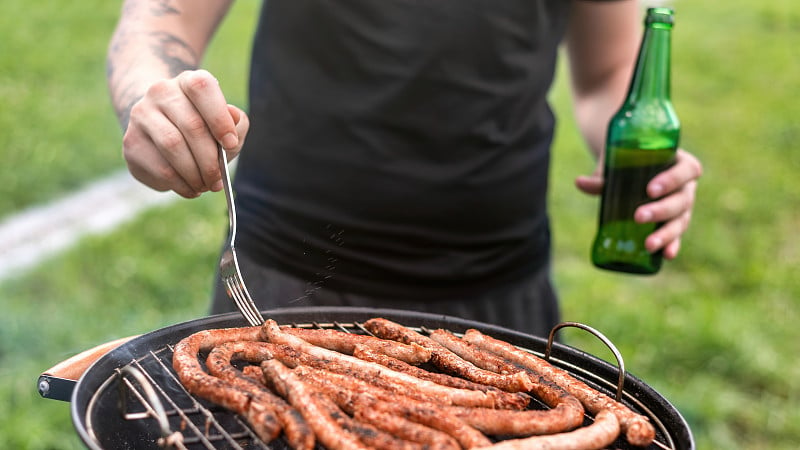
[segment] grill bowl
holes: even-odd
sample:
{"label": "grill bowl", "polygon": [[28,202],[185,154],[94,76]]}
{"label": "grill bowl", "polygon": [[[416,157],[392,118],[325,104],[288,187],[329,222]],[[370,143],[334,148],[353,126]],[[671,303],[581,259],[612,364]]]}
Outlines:
{"label": "grill bowl", "polygon": [[[158,448],[161,435],[158,421],[151,417],[126,418],[124,413],[132,414],[146,413],[148,403],[141,396],[134,382],[120,375],[120,369],[132,366],[140,369],[156,388],[157,395],[167,413],[171,431],[182,431],[186,448],[264,448],[274,450],[289,448],[280,439],[267,445],[262,444],[236,415],[206,402],[187,395],[179,384],[171,367],[172,346],[188,335],[206,329],[248,326],[237,312],[177,324],[134,338],[100,358],[84,374],[76,385],[71,401],[71,416],[78,435],[90,449],[138,449]],[[373,317],[383,317],[418,330],[443,328],[458,334],[472,328],[542,356],[548,342],[544,339],[488,324],[451,317],[410,311],[367,308],[316,307],[311,308],[290,308],[264,312],[264,316],[284,325],[331,328],[360,332],[358,325]],[[695,446],[689,426],[675,407],[655,390],[629,373],[624,383],[623,402],[633,410],[650,418],[657,431],[656,442],[647,448],[658,449],[694,450]],[[549,361],[609,396],[615,395],[619,372],[613,365],[571,347],[554,342]],[[634,448],[621,437],[612,448]]]}

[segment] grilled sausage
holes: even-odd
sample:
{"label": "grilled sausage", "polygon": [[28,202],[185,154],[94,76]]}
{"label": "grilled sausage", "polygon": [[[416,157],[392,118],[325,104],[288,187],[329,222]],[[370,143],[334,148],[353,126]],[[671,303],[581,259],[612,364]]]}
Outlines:
{"label": "grilled sausage", "polygon": [[[584,409],[580,401],[553,382],[543,377],[532,375],[530,377],[533,384],[530,391],[547,405],[561,411],[561,414],[552,414],[548,416],[549,424],[542,423],[541,434],[545,434],[572,429],[581,425]],[[430,333],[431,338],[466,360],[484,369],[504,373],[512,373],[520,369],[496,355],[488,352],[456,336],[447,330],[437,329]]]}
{"label": "grilled sausage", "polygon": [[578,398],[587,410],[594,414],[598,414],[605,409],[614,413],[619,422],[621,429],[625,432],[628,442],[637,446],[647,446],[655,439],[655,429],[646,417],[634,412],[622,404],[576,379],[567,372],[554,366],[530,353],[522,350],[506,342],[493,338],[473,329],[466,332],[464,336],[465,340],[502,357],[550,380]]}
{"label": "grilled sausage", "polygon": [[[446,402],[447,398],[439,397],[428,392],[415,389],[409,389],[407,384],[398,384],[390,377],[384,376],[386,373],[378,374],[373,370],[365,370],[340,361],[328,358],[322,358],[298,351],[286,345],[270,344],[275,358],[289,367],[295,367],[302,365],[345,375],[374,384],[387,390],[423,401],[438,402]],[[484,389],[478,389],[489,392],[493,399],[493,404],[499,408],[524,409],[530,401],[530,396],[520,393],[509,393],[485,386]],[[410,370],[405,372],[416,378],[436,383],[438,378],[449,376],[428,372],[423,369],[408,365],[398,360],[392,360],[397,363],[406,365]],[[464,385],[452,387],[463,390],[468,390],[471,388]],[[478,385],[469,381],[453,378],[467,384]],[[359,352],[371,350],[360,348]],[[389,356],[379,355],[388,358]],[[441,385],[445,383],[437,383]]]}
{"label": "grilled sausage", "polygon": [[365,395],[358,395],[355,404],[355,410],[366,409],[372,409],[407,418],[413,421],[441,431],[452,437],[464,448],[469,449],[489,446],[492,442],[483,433],[467,424],[459,418],[443,409],[431,404],[425,404],[421,402],[385,401],[379,401],[372,397]]}
{"label": "grilled sausage", "polygon": [[495,444],[488,448],[494,450],[586,450],[603,449],[615,441],[620,432],[619,422],[615,414],[607,410],[599,412],[593,424],[570,432],[543,436],[536,436],[524,439],[508,440]]}
{"label": "grilled sausage", "polygon": [[463,359],[483,369],[502,374],[510,374],[522,371],[512,364],[505,361],[495,355],[482,350],[478,347],[458,337],[451,332],[443,329],[437,329],[430,332],[429,337],[434,341],[443,346]]}
{"label": "grilled sausage", "polygon": [[317,399],[321,406],[325,408],[328,414],[344,429],[358,437],[360,441],[370,448],[377,450],[432,450],[414,442],[401,439],[376,427],[369,423],[351,417],[346,414],[329,398],[322,394],[316,393]]}
{"label": "grilled sausage", "polygon": [[245,376],[241,371],[232,365],[232,359],[239,359],[254,363],[259,363],[273,357],[268,344],[263,342],[241,341],[235,341],[222,344],[214,348],[209,354],[206,364],[210,374],[229,382],[238,388],[251,394],[254,400],[273,406],[282,426],[287,441],[294,450],[310,450],[314,448],[315,442],[314,435],[300,413],[289,405],[281,398],[271,392],[261,383]]}
{"label": "grilled sausage", "polygon": [[[656,432],[646,417],[640,415],[539,358],[512,345],[469,329],[463,339],[445,330],[433,330],[428,337],[386,319],[370,319],[363,326],[383,339],[331,330],[310,330],[280,327],[270,319],[261,327],[199,331],[175,345],[173,367],[188,391],[242,415],[261,439],[268,443],[283,431],[293,449],[311,449],[316,439],[328,449],[355,449],[368,448],[413,450],[487,447],[493,445],[487,436],[508,437],[536,436],[504,441],[491,447],[503,450],[603,448],[615,440],[622,429],[631,445],[644,446],[651,444]],[[534,395],[553,409],[547,410],[523,410],[532,399],[522,389]],[[593,425],[581,428],[584,406],[596,416]],[[427,361],[449,374],[429,372],[413,365]],[[256,363],[240,370],[231,363],[233,359]],[[199,359],[200,352],[209,352],[205,371]],[[269,391],[269,387],[279,393],[285,401]]]}
{"label": "grilled sausage", "polygon": [[371,336],[354,334],[330,329],[307,329],[288,327],[280,327],[283,331],[296,336],[314,345],[346,354],[352,355],[356,346],[360,345],[369,348],[378,353],[392,357],[410,364],[417,365],[427,362],[431,356],[431,351],[415,344],[408,345],[392,341],[384,340]]}
{"label": "grilled sausage", "polygon": [[412,420],[449,435],[465,448],[476,446],[485,445],[488,440],[484,435],[477,430],[469,426],[453,415],[431,403],[420,402],[405,396],[394,394],[359,380],[339,374],[303,366],[299,366],[293,370],[301,379],[333,400],[343,410],[353,415],[357,415],[360,409],[371,409]]}
{"label": "grilled sausage", "polygon": [[312,356],[328,360],[351,368],[354,373],[360,373],[362,377],[369,377],[375,380],[381,380],[386,383],[393,384],[400,389],[417,390],[423,394],[438,397],[441,401],[456,405],[473,406],[498,407],[499,398],[491,392],[476,391],[446,387],[426,380],[421,380],[405,373],[392,371],[378,364],[370,362],[312,345],[298,337],[282,331],[278,325],[272,320],[267,320],[263,326],[263,335],[271,342],[290,346],[294,349]]}
{"label": "grilled sausage", "polygon": [[242,368],[243,376],[247,377],[260,384],[266,386],[266,382],[264,378],[263,372],[259,366],[252,365],[248,365]]}
{"label": "grilled sausage", "polygon": [[364,394],[381,402],[389,404],[417,405],[428,408],[435,408],[441,412],[458,418],[470,426],[487,434],[498,436],[528,436],[536,434],[557,433],[570,430],[580,425],[583,420],[582,408],[575,410],[565,404],[549,410],[527,410],[523,411],[449,406],[429,401],[419,400],[411,396],[394,393],[360,380],[354,379],[348,376],[303,366],[294,369],[302,379],[335,400],[342,409],[352,414],[356,411],[354,405],[358,395]]}
{"label": "grilled sausage", "polygon": [[[421,379],[425,379],[443,385],[463,389],[468,389],[484,391],[499,392],[499,389],[492,386],[478,383],[443,373],[432,372],[380,353],[376,352],[369,348],[358,345],[354,349],[353,356],[363,360],[377,363],[396,371],[407,373]],[[520,404],[519,409],[526,407],[530,400],[530,397],[522,393],[514,393],[509,395],[520,399]]]}
{"label": "grilled sausage", "polygon": [[429,337],[424,336],[409,328],[383,318],[374,318],[364,322],[364,327],[372,333],[382,338],[394,340],[408,344],[416,343],[432,351],[431,362],[440,369],[448,373],[457,375],[478,383],[494,386],[505,391],[516,392],[528,392],[533,386],[528,376],[522,371],[506,374],[500,374],[482,369],[463,359]]}
{"label": "grilled sausage", "polygon": [[554,408],[546,410],[527,410],[523,411],[480,408],[472,408],[451,406],[444,408],[468,424],[488,435],[511,437],[517,437],[558,433],[574,429],[582,425],[584,418],[583,409],[576,410],[567,404],[560,404]]}
{"label": "grilled sausage", "polygon": [[298,409],[316,434],[317,440],[329,450],[366,450],[367,448],[357,437],[348,431],[343,429],[331,415],[326,413],[328,407],[320,401],[318,397],[289,369],[277,360],[268,360],[260,363],[266,377],[272,381],[279,393],[287,399],[291,405]]}
{"label": "grilled sausage", "polygon": [[[337,360],[310,355],[285,345],[269,344],[274,346],[274,357],[286,366],[292,368],[303,366],[324,370],[345,376],[348,379],[365,381],[400,394],[404,394],[419,400],[436,402],[440,398],[412,389],[408,389],[404,386],[393,383],[390,378],[375,375],[374,371],[362,370]],[[346,388],[349,384],[343,384],[342,388]]]}
{"label": "grilled sausage", "polygon": [[[241,359],[255,364],[272,358],[273,344],[249,341],[234,341],[221,344],[212,349],[206,363],[211,375],[228,382],[231,386],[250,394],[254,404],[267,404],[274,405],[279,416],[282,420],[288,443],[294,449],[309,449],[314,447],[315,435],[310,429],[298,411],[288,405],[280,398],[273,395],[252,378],[248,378],[230,363],[232,359]],[[325,411],[345,429],[354,434],[372,448],[392,448],[400,450],[420,450],[420,446],[410,442],[405,442],[377,429],[372,426],[358,423],[341,412],[336,413],[319,396],[315,397],[317,407]],[[231,395],[231,391],[218,390],[216,401],[222,404],[225,397]],[[351,448],[345,436],[338,436],[332,439],[346,442],[342,448]],[[280,379],[272,375],[271,381],[287,389]]]}
{"label": "grilled sausage", "polygon": [[418,443],[423,445],[425,449],[432,450],[460,450],[461,446],[454,438],[440,431],[417,423],[397,415],[387,413],[370,408],[358,408],[355,412],[355,418],[363,422],[368,423],[391,434],[395,435],[405,440]]}
{"label": "grilled sausage", "polygon": [[250,424],[259,438],[268,443],[276,438],[281,432],[281,425],[274,407],[259,401],[254,401],[251,393],[241,390],[231,383],[224,381],[205,372],[197,355],[202,351],[207,351],[216,346],[227,342],[241,340],[257,340],[259,336],[259,327],[248,327],[213,330],[204,330],[186,337],[176,344],[173,355],[173,367],[180,381],[189,392],[231,410],[240,415]]}

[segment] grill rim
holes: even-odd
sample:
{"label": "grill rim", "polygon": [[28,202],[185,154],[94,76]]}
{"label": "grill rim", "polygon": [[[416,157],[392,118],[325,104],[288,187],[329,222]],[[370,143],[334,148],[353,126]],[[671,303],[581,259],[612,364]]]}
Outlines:
{"label": "grill rim", "polygon": [[[72,396],[70,409],[74,427],[87,447],[94,450],[104,450],[87,426],[88,418],[92,412],[90,406],[102,385],[114,377],[117,370],[148,354],[174,344],[192,333],[206,329],[248,326],[238,312],[206,317],[168,326],[133,339],[105,355],[93,364],[78,381]],[[474,328],[541,356],[545,350],[548,340],[494,325],[449,316],[391,309],[336,307],[301,307],[267,311],[263,313],[283,325],[315,324],[326,325],[362,323],[372,317],[383,317],[413,328],[444,328],[459,334],[470,328]],[[680,413],[667,399],[641,380],[628,373],[626,377],[623,401],[649,417],[656,427],[670,442],[664,442],[669,448],[695,450],[695,444],[689,425]],[[616,367],[581,350],[555,342],[552,347],[551,362],[594,385],[601,384],[602,391],[614,393],[618,374]]]}

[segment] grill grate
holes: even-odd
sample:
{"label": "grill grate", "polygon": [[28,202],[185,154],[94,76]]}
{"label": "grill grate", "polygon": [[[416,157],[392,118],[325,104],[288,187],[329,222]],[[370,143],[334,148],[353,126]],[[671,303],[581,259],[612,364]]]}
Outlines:
{"label": "grill grate", "polygon": [[[95,411],[86,417],[87,433],[103,448],[119,448],[120,442],[130,442],[132,449],[155,448],[200,449],[248,449],[290,450],[282,438],[265,445],[238,415],[192,395],[183,387],[172,367],[173,344],[169,344],[157,350],[151,350],[143,356],[133,359],[126,365],[114,371],[93,396],[86,411]],[[663,423],[644,405],[628,392],[623,392],[623,402],[632,409],[650,418],[657,430],[656,440],[649,449],[676,449]],[[607,395],[614,396],[616,386],[589,371],[551,356],[550,362],[565,369],[578,378]],[[331,329],[358,334],[370,334],[359,322],[345,323],[340,322],[322,323],[313,322],[304,324],[290,323],[294,327]],[[105,436],[97,430],[104,430],[109,421],[126,421],[113,436]],[[631,448],[622,437],[612,448]],[[547,408],[542,402],[532,402],[532,408]],[[427,328],[411,328],[424,334]],[[542,358],[543,353],[525,349]],[[586,422],[590,423],[592,418],[586,415]],[[109,405],[116,405],[116,411],[112,409]],[[142,375],[128,376],[137,372]],[[103,443],[108,438],[108,445]]]}

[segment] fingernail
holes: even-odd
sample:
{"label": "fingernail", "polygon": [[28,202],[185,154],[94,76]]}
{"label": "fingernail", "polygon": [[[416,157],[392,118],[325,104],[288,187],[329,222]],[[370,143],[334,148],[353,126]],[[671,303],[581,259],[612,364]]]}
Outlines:
{"label": "fingernail", "polygon": [[655,251],[655,250],[659,249],[663,246],[663,242],[661,238],[654,238],[651,242],[653,250]]}
{"label": "fingernail", "polygon": [[237,136],[233,133],[229,133],[222,137],[221,143],[224,149],[231,149],[235,148],[238,144],[238,140]]}
{"label": "fingernail", "polygon": [[660,184],[653,184],[650,189],[651,197],[655,197],[656,198],[661,196],[664,190],[663,186]]}
{"label": "fingernail", "polygon": [[222,190],[223,189],[223,185],[221,180],[219,180],[212,185],[211,190],[214,192],[218,192]]}
{"label": "fingernail", "polygon": [[644,210],[639,212],[638,212],[637,216],[638,222],[643,223],[652,221],[653,215],[651,211],[649,210]]}

